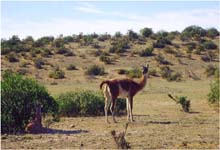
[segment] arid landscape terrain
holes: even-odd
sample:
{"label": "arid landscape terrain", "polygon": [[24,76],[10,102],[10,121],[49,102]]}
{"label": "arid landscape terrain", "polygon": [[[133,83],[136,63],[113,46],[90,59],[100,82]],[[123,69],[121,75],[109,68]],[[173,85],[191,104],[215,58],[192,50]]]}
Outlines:
{"label": "arid landscape terrain", "polygon": [[[133,78],[136,82],[140,76],[139,71],[142,65],[149,64],[150,68],[147,83],[144,89],[137,94],[134,98],[133,112],[135,122],[129,123],[125,138],[132,149],[219,149],[219,107],[213,107],[208,101],[208,96],[210,89],[210,85],[216,77],[212,71],[219,68],[219,34],[215,36],[207,35],[198,35],[194,34],[190,35],[177,32],[169,32],[163,31],[144,36],[143,32],[139,33],[129,30],[125,36],[118,33],[114,35],[103,34],[97,35],[98,34],[85,35],[81,34],[66,37],[61,35],[57,38],[46,36],[34,41],[30,36],[24,39],[14,36],[8,40],[2,40],[1,54],[1,71],[3,72],[8,69],[37,80],[42,85],[46,88],[53,97],[57,97],[62,93],[73,91],[88,90],[95,92],[101,92],[99,86],[102,81],[107,79],[122,78]],[[51,133],[35,134],[1,134],[1,149],[76,149],[80,148],[84,149],[115,149],[117,147],[111,135],[112,130],[119,132],[123,131],[126,123],[126,115],[116,116],[117,123],[113,123],[111,116],[110,118],[110,124],[106,124],[104,115],[100,116],[79,117],[61,117],[58,122],[52,122],[49,127]],[[167,96],[170,93],[175,96],[186,96],[191,102],[191,106],[188,113],[183,111],[180,105],[177,104]],[[104,73],[99,75],[93,74],[89,74],[88,70],[92,65],[96,65],[104,69]],[[56,71],[61,71],[63,76],[54,76]],[[45,127],[47,116],[46,115],[43,121]]]}

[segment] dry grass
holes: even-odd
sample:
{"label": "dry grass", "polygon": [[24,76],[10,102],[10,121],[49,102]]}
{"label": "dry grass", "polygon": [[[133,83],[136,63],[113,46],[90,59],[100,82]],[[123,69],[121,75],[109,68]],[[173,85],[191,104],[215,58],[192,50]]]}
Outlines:
{"label": "dry grass", "polygon": [[[148,83],[144,90],[135,97],[134,104],[134,118],[135,122],[130,124],[125,137],[130,144],[131,148],[138,149],[145,149],[158,148],[162,149],[167,148],[181,148],[200,149],[198,148],[209,149],[217,149],[219,145],[219,121],[218,114],[208,105],[206,96],[208,92],[210,80],[178,82],[168,82],[164,80],[155,78],[150,78]],[[2,148],[41,148],[39,149],[46,148],[52,149],[57,148],[73,149],[78,148],[88,148],[95,149],[99,148],[104,149],[104,148],[113,149],[117,148],[111,136],[111,130],[122,131],[126,122],[126,116],[121,117],[116,117],[118,123],[105,124],[105,117],[88,117],[66,118],[61,118],[61,121],[50,125],[50,128],[54,130],[53,134],[25,135],[12,135],[2,136]],[[90,86],[84,82],[72,85],[47,86],[50,92],[54,95],[69,90],[76,90],[80,85],[80,88],[98,90],[98,85],[99,81],[97,78],[96,82],[89,83]],[[191,108],[190,113],[184,113],[178,105],[167,97],[168,92],[189,97],[191,101]]]}

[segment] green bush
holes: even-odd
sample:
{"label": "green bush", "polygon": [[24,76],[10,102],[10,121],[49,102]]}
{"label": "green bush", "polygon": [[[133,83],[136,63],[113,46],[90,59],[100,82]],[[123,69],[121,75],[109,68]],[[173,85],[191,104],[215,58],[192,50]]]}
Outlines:
{"label": "green bush", "polygon": [[64,47],[61,47],[57,49],[56,52],[57,54],[61,54],[65,56],[74,56],[74,54],[71,50]]}
{"label": "green bush", "polygon": [[143,57],[152,56],[153,54],[153,50],[155,50],[151,47],[149,48],[147,48],[139,52],[139,56]]}
{"label": "green bush", "polygon": [[189,112],[190,106],[190,100],[188,100],[186,96],[181,96],[179,97],[178,98],[178,99],[177,103],[181,104],[182,108],[184,112]]}
{"label": "green bush", "polygon": [[160,64],[162,64],[166,65],[170,64],[170,62],[166,60],[164,56],[163,55],[159,53],[155,58],[155,60]]}
{"label": "green bush", "polygon": [[70,64],[65,68],[68,70],[77,70],[76,66],[74,64]]}
{"label": "green bush", "polygon": [[126,49],[130,48],[128,44],[129,42],[126,40],[117,40],[117,41],[112,43],[112,45],[114,46],[110,47],[109,52],[112,53],[122,53],[126,52]]}
{"label": "green bush", "polygon": [[106,64],[111,64],[112,63],[112,59],[107,56],[103,55],[102,54],[99,58],[99,60],[105,63]]}
{"label": "green bush", "polygon": [[181,81],[182,75],[180,73],[174,72],[167,66],[164,66],[160,68],[160,71],[161,77],[167,79],[167,81]]}
{"label": "green bush", "polygon": [[56,67],[53,72],[52,71],[49,75],[50,78],[59,79],[61,79],[65,78],[65,74],[63,70],[62,72],[61,68],[60,70],[59,67]]}
{"label": "green bush", "polygon": [[126,73],[129,78],[140,78],[142,75],[142,73],[140,69],[136,68],[130,70],[128,70],[127,73]]}
{"label": "green bush", "polygon": [[219,105],[220,100],[219,99],[219,94],[220,90],[219,86],[220,84],[219,80],[219,76],[214,80],[215,81],[211,83],[210,87],[210,91],[208,95],[208,100],[211,104],[215,104]]}
{"label": "green bush", "polygon": [[156,69],[150,69],[148,74],[151,76],[158,76],[157,73]]}
{"label": "green bush", "polygon": [[1,132],[4,133],[12,133],[23,132],[25,127],[30,120],[35,116],[36,108],[36,107],[40,105],[44,108],[42,108],[42,112],[43,114],[48,113],[56,113],[58,110],[58,106],[57,104],[47,91],[46,88],[38,84],[35,80],[27,78],[18,74],[10,72],[11,71],[6,71],[3,75],[3,79],[1,82]]}
{"label": "green bush", "polygon": [[140,30],[141,35],[144,37],[148,37],[153,34],[153,32],[151,28],[144,28]]}
{"label": "green bush", "polygon": [[104,67],[101,67],[97,65],[93,65],[88,68],[87,69],[85,73],[87,75],[104,75],[105,73]]}
{"label": "green bush", "polygon": [[217,29],[215,28],[211,28],[207,30],[207,35],[212,38],[213,38],[219,35],[219,33]]}
{"label": "green bush", "polygon": [[166,44],[167,45],[172,45],[171,41],[167,38],[165,37],[159,37],[161,38],[157,39],[157,41],[153,43],[153,47],[156,48],[164,48]]}
{"label": "green bush", "polygon": [[202,44],[204,48],[209,49],[216,49],[217,47],[217,46],[214,42],[210,41],[207,41]]}
{"label": "green bush", "polygon": [[42,66],[45,65],[44,60],[41,58],[37,58],[35,59],[34,60],[34,66],[38,69],[42,69]]}
{"label": "green bush", "polygon": [[9,53],[8,55],[7,53],[5,57],[6,59],[7,60],[10,62],[18,62],[19,60],[14,53]]}
{"label": "green bush", "polygon": [[[90,91],[79,91],[77,92],[69,92],[61,94],[56,98],[57,103],[59,104],[59,112],[61,115],[62,116],[72,117],[73,116],[92,116],[103,115],[104,113],[104,97],[100,94]],[[117,99],[116,101],[116,105],[115,110],[116,114],[120,114],[125,111],[126,105],[126,101],[122,99]]]}
{"label": "green bush", "polygon": [[215,75],[216,70],[217,72],[217,67],[213,65],[208,65],[205,71],[205,72],[207,76],[207,77]]}

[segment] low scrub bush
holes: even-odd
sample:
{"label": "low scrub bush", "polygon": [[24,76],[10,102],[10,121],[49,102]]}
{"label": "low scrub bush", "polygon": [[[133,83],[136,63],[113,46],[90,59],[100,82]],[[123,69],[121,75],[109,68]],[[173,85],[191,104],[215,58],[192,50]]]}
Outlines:
{"label": "low scrub bush", "polygon": [[214,42],[210,41],[207,41],[203,43],[202,46],[207,49],[216,49],[217,47],[217,46]]}
{"label": "low scrub bush", "polygon": [[50,78],[58,79],[62,79],[65,78],[65,72],[60,69],[58,68],[60,67],[57,67],[53,70],[55,71],[52,71],[49,75]]}
{"label": "low scrub bush", "polygon": [[129,78],[140,78],[142,75],[142,73],[140,69],[134,68],[135,69],[128,70],[126,74]]}
{"label": "low scrub bush", "polygon": [[164,56],[161,55],[163,54],[158,54],[155,58],[155,59],[159,64],[163,64],[166,65],[170,64],[170,62],[166,60]]}
{"label": "low scrub bush", "polygon": [[110,47],[109,52],[112,53],[122,53],[126,52],[126,49],[130,48],[128,44],[128,41],[126,40],[120,40],[112,43],[112,45],[114,46]]}
{"label": "low scrub bush", "polygon": [[167,79],[167,81],[181,81],[182,75],[180,73],[174,72],[167,66],[164,66],[160,68],[160,71],[161,77]]}
{"label": "low scrub bush", "polygon": [[10,62],[18,62],[19,60],[14,53],[10,53],[5,55],[6,60],[8,60]]}
{"label": "low scrub bush", "polygon": [[201,55],[201,60],[203,60],[205,62],[210,62],[211,60],[212,59],[208,56],[206,55],[202,56]]}
{"label": "low scrub bush", "polygon": [[149,48],[147,48],[139,52],[139,56],[143,57],[152,56],[153,54],[153,50],[155,50],[151,47]]}
{"label": "low scrub bush", "polygon": [[88,68],[87,69],[85,73],[87,75],[104,75],[105,73],[104,67],[101,67],[97,65],[93,65]]}
{"label": "low scrub bush", "polygon": [[76,66],[74,64],[70,64],[65,68],[68,70],[77,70]]}
{"label": "low scrub bush", "polygon": [[[90,91],[80,91],[76,92],[69,92],[61,94],[56,98],[57,103],[59,104],[59,113],[63,116],[71,117],[74,116],[96,116],[103,115],[104,113],[104,97],[100,94]],[[116,105],[115,110],[116,114],[120,114],[125,111],[126,105],[125,100],[121,99],[117,99],[116,101]]]}
{"label": "low scrub bush", "polygon": [[172,45],[171,41],[169,39],[162,37],[164,38],[160,38],[155,42],[153,43],[153,47],[156,48],[164,48],[166,44],[167,45]]}
{"label": "low scrub bush", "polygon": [[34,66],[38,69],[42,69],[42,66],[45,65],[44,60],[43,59],[39,57],[39,58],[34,59]]}
{"label": "low scrub bush", "polygon": [[158,76],[157,73],[156,69],[150,69],[148,74],[151,76]]}
{"label": "low scrub bush", "polygon": [[217,67],[213,65],[208,65],[205,71],[205,72],[207,76],[207,77],[215,75],[216,70],[217,72]]}
{"label": "low scrub bush", "polygon": [[99,58],[99,60],[105,63],[106,64],[111,64],[112,63],[112,59],[107,56],[103,55],[102,54]]}
{"label": "low scrub bush", "polygon": [[74,56],[74,53],[70,50],[64,47],[60,47],[62,48],[58,48],[56,51],[57,54],[61,54],[65,56]]}
{"label": "low scrub bush", "polygon": [[4,133],[11,133],[24,132],[25,127],[30,120],[35,116],[36,108],[37,106],[41,105],[42,107],[42,112],[43,114],[47,113],[51,113],[55,114],[58,110],[58,106],[54,99],[50,96],[45,87],[42,86],[37,83],[37,81],[25,77],[15,73],[13,73],[10,71],[6,71],[3,75],[3,79],[1,82],[1,132]]}
{"label": "low scrub bush", "polygon": [[215,80],[211,83],[210,87],[210,91],[208,95],[208,101],[212,104],[217,104],[219,106],[220,99],[219,96],[220,89],[219,86],[220,85],[219,78],[219,74],[217,78],[215,78]]}

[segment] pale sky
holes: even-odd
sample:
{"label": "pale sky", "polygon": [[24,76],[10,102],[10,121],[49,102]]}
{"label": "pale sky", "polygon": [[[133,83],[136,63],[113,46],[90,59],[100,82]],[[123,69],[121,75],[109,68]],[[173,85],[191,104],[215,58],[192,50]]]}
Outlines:
{"label": "pale sky", "polygon": [[85,34],[94,33],[108,33],[113,34],[118,31],[124,34],[130,29],[136,32],[145,27],[152,28],[155,33],[160,30],[173,31],[177,30],[181,31],[186,27],[192,25],[197,25],[206,28],[214,27],[220,29],[220,1],[187,1],[183,2],[173,1],[138,1],[140,2],[132,1],[123,1],[119,2],[115,1],[34,1],[1,1],[1,38],[5,38],[7,39],[13,35],[18,35],[20,38],[24,38],[29,35],[33,36],[35,39],[44,36],[56,36],[63,34],[64,36],[69,35],[78,34],[82,32]]}

